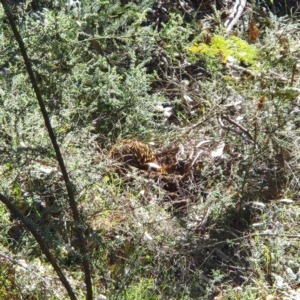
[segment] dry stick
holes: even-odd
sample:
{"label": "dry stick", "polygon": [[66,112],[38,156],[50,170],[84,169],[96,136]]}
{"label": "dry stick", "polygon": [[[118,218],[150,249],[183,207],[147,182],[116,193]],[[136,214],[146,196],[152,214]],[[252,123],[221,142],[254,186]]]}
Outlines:
{"label": "dry stick", "polygon": [[232,12],[230,16],[229,16],[224,24],[227,33],[229,33],[232,29],[233,27],[238,21],[243,12],[244,8],[246,4],[246,0],[236,0],[233,9],[232,7]]}
{"label": "dry stick", "polygon": [[[230,123],[236,126],[241,129],[241,131],[245,133],[251,140],[253,143],[254,141],[254,139],[248,130],[244,127],[230,118],[231,117],[222,115],[222,119],[223,118],[226,120]],[[227,129],[232,130],[232,129],[223,125],[222,127],[225,129]],[[235,130],[232,131],[236,132]],[[222,121],[221,123],[223,124]],[[219,121],[220,123],[220,120]]]}
{"label": "dry stick", "polygon": [[[71,300],[75,300],[77,299],[74,293],[70,284],[64,275],[62,271],[58,265],[55,259],[51,253],[47,245],[41,236],[37,231],[36,229],[36,225],[30,220],[24,216],[18,208],[7,198],[2,194],[0,192],[0,201],[4,203],[13,215],[14,215],[20,219],[25,226],[32,234],[34,236],[40,247],[40,248],[47,258],[51,264],[58,275],[61,281],[65,287],[68,292],[69,296]],[[2,3],[3,0],[1,0]]]}
{"label": "dry stick", "polygon": [[69,200],[69,203],[72,210],[73,216],[75,223],[75,228],[77,235],[82,256],[85,276],[85,280],[86,288],[87,292],[86,297],[87,300],[93,300],[93,295],[92,288],[91,277],[87,252],[83,231],[83,227],[80,223],[80,219],[79,214],[76,203],[73,190],[73,186],[70,180],[62,157],[61,152],[59,147],[44,104],[35,76],[33,72],[30,60],[29,60],[25,46],[16,26],[14,19],[6,0],[0,0],[3,6],[11,27],[15,37],[18,43],[33,87],[44,119],[45,125],[47,129],[54,149],[56,154],[57,160],[59,164],[65,182]]}
{"label": "dry stick", "polygon": [[297,69],[297,65],[296,62],[293,66],[291,80],[290,86],[292,87],[295,79],[295,74]]}
{"label": "dry stick", "polygon": [[[19,261],[18,260],[11,257],[10,256],[3,253],[0,253],[0,262],[2,257],[3,258],[10,261],[12,263],[10,264],[15,264],[21,267],[27,271],[34,275],[41,280],[44,284],[44,285],[48,286],[49,290],[51,287],[52,294],[55,294],[56,297],[59,298],[59,296],[54,290],[53,292],[53,287],[50,282],[49,284],[46,279],[47,278],[44,278],[40,275],[35,272],[31,269],[23,264]],[[32,276],[31,277],[32,279]]]}
{"label": "dry stick", "polygon": [[[222,129],[234,132],[235,133],[238,135],[242,136],[242,132],[239,131],[230,127],[224,125],[224,124],[221,119],[221,117],[218,117],[218,121]],[[252,142],[251,140],[250,142]]]}
{"label": "dry stick", "polygon": [[300,239],[300,235],[289,235],[273,233],[255,233],[251,234],[248,234],[248,235],[232,239],[231,240],[229,239],[225,241],[216,242],[216,243],[200,247],[200,249],[205,248],[212,248],[221,245],[225,243],[237,242],[238,241],[243,240],[247,238],[258,237],[278,237],[295,238]]}
{"label": "dry stick", "polygon": [[291,239],[297,238],[295,239],[300,239],[300,235],[291,235],[272,233],[253,233],[244,236],[232,239],[229,239],[218,242],[212,244],[200,246],[196,246],[196,248],[192,250],[184,252],[185,253],[175,253],[178,254],[184,254],[193,253],[197,248],[197,250],[210,248],[214,248],[221,245],[231,243],[236,242],[247,239],[247,238],[260,237],[283,237]]}
{"label": "dry stick", "polygon": [[203,219],[200,223],[201,224],[198,224],[194,230],[197,231],[202,229],[206,224],[211,213],[212,209],[211,207],[208,207],[208,209]]}

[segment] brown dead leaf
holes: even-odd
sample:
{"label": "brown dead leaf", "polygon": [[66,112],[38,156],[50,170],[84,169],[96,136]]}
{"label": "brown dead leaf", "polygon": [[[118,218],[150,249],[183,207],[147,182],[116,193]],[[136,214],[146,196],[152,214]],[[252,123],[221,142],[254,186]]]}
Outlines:
{"label": "brown dead leaf", "polygon": [[259,30],[255,21],[253,19],[250,24],[249,31],[249,36],[248,40],[249,42],[252,41],[256,40],[259,35]]}

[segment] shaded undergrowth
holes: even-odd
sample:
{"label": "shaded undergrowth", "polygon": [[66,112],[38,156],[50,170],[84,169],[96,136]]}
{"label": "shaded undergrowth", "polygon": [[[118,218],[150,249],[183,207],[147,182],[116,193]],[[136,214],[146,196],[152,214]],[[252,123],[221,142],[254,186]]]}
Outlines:
{"label": "shaded undergrowth", "polygon": [[[39,17],[28,12],[20,27],[32,59],[70,176],[75,184],[74,189],[85,231],[92,269],[95,298],[120,299],[219,299],[296,298],[299,284],[299,225],[299,144],[298,140],[299,122],[299,37],[297,21],[285,18],[277,19],[271,14],[254,7],[255,16],[249,8],[231,36],[227,35],[222,25],[227,16],[220,8],[207,7],[208,16],[170,2],[142,1],[141,5],[119,3],[107,4],[95,1],[70,10],[61,6],[45,11]],[[2,35],[0,132],[1,140],[1,190],[11,197],[22,212],[35,223],[66,273],[79,298],[83,293],[78,242],[74,235],[72,213],[67,203],[63,182],[20,57],[11,58],[12,53],[17,53],[17,47],[4,22]],[[16,218],[1,207],[1,296],[16,299],[30,295],[31,299],[60,298],[65,293],[42,255],[36,243]],[[259,29],[258,38],[252,40],[248,30],[252,20]]]}

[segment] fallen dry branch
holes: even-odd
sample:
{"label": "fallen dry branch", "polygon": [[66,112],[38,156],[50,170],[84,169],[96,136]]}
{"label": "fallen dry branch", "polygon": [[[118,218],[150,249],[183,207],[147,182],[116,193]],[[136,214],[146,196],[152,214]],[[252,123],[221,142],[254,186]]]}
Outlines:
{"label": "fallen dry branch", "polygon": [[224,24],[224,25],[226,28],[227,33],[228,33],[232,30],[233,26],[237,23],[243,12],[246,4],[246,0],[236,0],[234,5],[232,9],[232,12]]}

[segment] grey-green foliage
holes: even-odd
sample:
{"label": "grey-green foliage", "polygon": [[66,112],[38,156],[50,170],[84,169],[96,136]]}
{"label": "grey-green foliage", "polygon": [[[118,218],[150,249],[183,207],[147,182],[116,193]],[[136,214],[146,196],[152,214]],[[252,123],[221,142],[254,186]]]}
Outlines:
{"label": "grey-green foliage", "polygon": [[[44,99],[52,116],[55,128],[58,133],[70,132],[75,126],[88,127],[101,134],[107,135],[113,131],[115,137],[119,135],[133,134],[133,131],[143,133],[161,128],[160,116],[154,120],[154,116],[156,104],[160,104],[165,100],[158,95],[149,94],[151,78],[145,66],[151,57],[156,45],[155,32],[149,27],[141,25],[153,1],[143,1],[138,4],[121,5],[120,1],[86,1],[79,7],[73,8],[61,4],[60,10],[57,5],[55,10],[44,10],[41,19],[37,18],[35,14],[28,14],[20,27],[21,34],[28,50]],[[9,76],[0,78],[5,95],[2,99],[5,103],[12,92],[18,91],[17,105],[21,108],[25,105],[22,99],[32,102],[29,111],[25,113],[26,109],[21,109],[30,124],[39,124],[35,119],[40,117],[23,63],[18,48],[9,29],[2,25],[9,34],[2,35],[0,66],[7,67],[9,71]],[[104,55],[100,55],[91,46],[88,40],[89,36],[83,33],[87,25],[92,27],[95,36],[103,50]],[[17,80],[18,84],[10,85]],[[9,86],[8,90],[4,85]]]}
{"label": "grey-green foliage", "polygon": [[151,5],[156,1],[150,0],[136,1],[139,3],[130,2],[126,5],[122,5],[120,1],[103,1],[99,0],[97,1],[87,1],[83,4],[81,8],[86,20],[87,20],[88,25],[93,26],[95,33],[105,36],[121,33],[132,32],[146,19],[146,13],[151,9]]}
{"label": "grey-green foliage", "polygon": [[173,63],[177,64],[178,62],[179,53],[182,54],[186,52],[185,48],[187,45],[191,31],[190,25],[185,25],[182,16],[178,13],[171,13],[168,22],[162,24],[162,29],[160,32],[160,37],[165,44],[165,48],[168,52]]}
{"label": "grey-green foliage", "polygon": [[[62,3],[56,2],[55,9],[44,9],[42,14],[28,13],[21,17],[17,15],[19,29],[33,66],[48,111],[60,145],[74,152],[71,157],[80,157],[84,162],[85,149],[78,150],[78,145],[70,146],[70,136],[78,136],[78,132],[84,132],[84,138],[88,138],[89,132],[95,132],[105,136],[113,133],[115,137],[136,134],[148,135],[162,126],[159,116],[155,116],[156,106],[165,100],[160,95],[150,94],[151,75],[147,74],[146,66],[156,46],[155,33],[152,28],[140,26],[152,1],[143,1],[138,5],[132,3],[122,7],[119,0],[107,3],[96,1],[85,1],[80,8],[72,9]],[[1,156],[3,164],[8,164],[13,171],[7,172],[5,165],[1,166],[1,174],[6,174],[6,190],[9,191],[10,186],[24,166],[37,157],[52,157],[51,146],[37,102],[18,47],[1,6],[0,11],[1,26],[0,41],[0,121]],[[88,23],[94,23],[95,34],[105,54],[100,56],[86,38],[82,40],[80,36]],[[70,158],[69,165],[76,167],[85,163],[73,162]],[[101,27],[103,35],[99,36]],[[84,182],[79,177],[78,182]]]}

